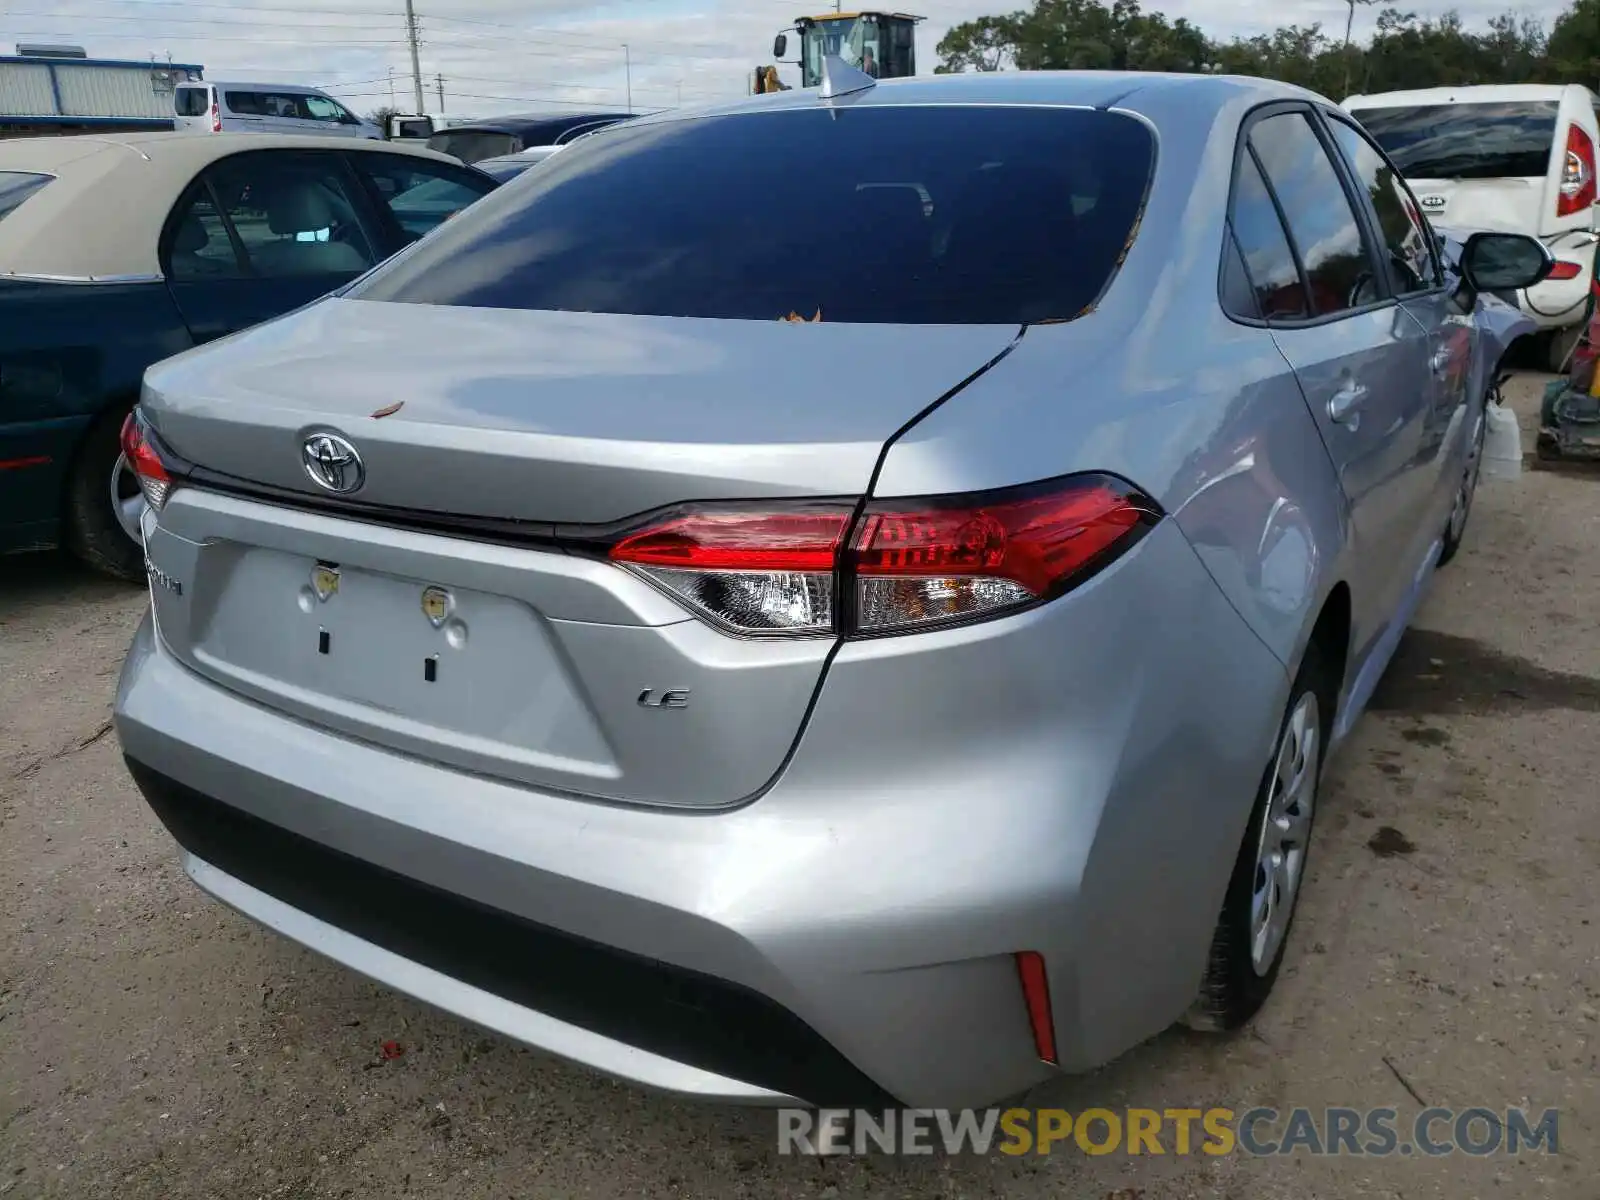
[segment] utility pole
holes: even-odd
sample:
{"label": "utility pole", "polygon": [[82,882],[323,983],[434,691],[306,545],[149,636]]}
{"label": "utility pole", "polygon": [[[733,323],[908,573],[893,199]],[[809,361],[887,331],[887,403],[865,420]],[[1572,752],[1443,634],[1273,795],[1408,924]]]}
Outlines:
{"label": "utility pole", "polygon": [[438,74],[436,77],[440,113],[443,114],[445,110],[445,100],[442,74]]}
{"label": "utility pole", "polygon": [[626,107],[631,112],[632,108],[631,95],[631,52],[628,44],[624,43],[623,47],[625,54]]}
{"label": "utility pole", "polygon": [[396,103],[396,99],[394,75],[394,68],[391,66],[387,68],[388,81],[391,103],[390,108],[397,108]]}
{"label": "utility pole", "polygon": [[1355,11],[1357,4],[1370,4],[1374,0],[1346,0],[1348,8],[1347,25],[1343,48],[1344,72],[1343,96],[1341,101],[1350,94],[1351,70],[1352,63],[1350,55]]}
{"label": "utility pole", "polygon": [[418,116],[425,114],[425,102],[422,78],[420,70],[417,20],[412,0],[405,0],[405,14],[413,77],[416,108],[415,112]]}

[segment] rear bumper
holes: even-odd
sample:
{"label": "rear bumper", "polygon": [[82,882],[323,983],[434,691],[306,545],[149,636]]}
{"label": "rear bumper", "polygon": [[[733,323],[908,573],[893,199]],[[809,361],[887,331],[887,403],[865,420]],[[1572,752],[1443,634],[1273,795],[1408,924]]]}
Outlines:
{"label": "rear bumper", "polygon": [[1551,279],[1517,294],[1518,307],[1543,330],[1566,329],[1581,323],[1586,312],[1594,275],[1595,247],[1591,245],[1571,247],[1558,240],[1551,250],[1558,259],[1578,263],[1582,269],[1575,278],[1564,280]]}
{"label": "rear bumper", "polygon": [[1165,1027],[1193,1000],[1221,898],[1288,687],[1282,667],[1229,607],[1172,522],[1165,522],[1118,564],[1063,601],[987,625],[842,647],[792,760],[762,799],[732,811],[669,811],[577,800],[437,765],[297,721],[197,676],[167,652],[147,617],[125,662],[115,707],[116,728],[137,781],[185,851],[187,870],[201,886],[264,924],[386,983],[534,1046],[651,1087],[724,1100],[852,1105],[886,1095],[915,1106],[965,1108],[1019,1093],[1053,1073],[1036,1056],[1012,956],[1025,948],[1045,955],[1061,1068],[1091,1068]]}
{"label": "rear bumper", "polygon": [[[613,950],[460,898],[334,851],[196,791],[129,759],[129,770],[152,807],[182,848],[184,870],[202,889],[269,928],[385,984],[499,1032],[659,1089],[740,1103],[796,1103],[798,1095],[825,1095],[839,1102],[876,1103],[887,1098],[809,1028],[771,1001],[719,980]],[[795,1095],[743,1081],[761,1078],[794,1090]],[[691,1065],[690,1060],[713,1064],[717,1071]]]}

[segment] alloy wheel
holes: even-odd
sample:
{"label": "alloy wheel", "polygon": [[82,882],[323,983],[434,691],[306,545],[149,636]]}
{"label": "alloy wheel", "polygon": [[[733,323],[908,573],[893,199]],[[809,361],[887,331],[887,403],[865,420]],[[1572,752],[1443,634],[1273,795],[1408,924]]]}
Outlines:
{"label": "alloy wheel", "polygon": [[1285,938],[1303,878],[1320,770],[1320,714],[1316,694],[1308,690],[1300,697],[1286,723],[1276,753],[1260,830],[1250,908],[1250,948],[1252,968],[1259,977],[1270,972]]}
{"label": "alloy wheel", "polygon": [[111,473],[109,484],[109,494],[113,512],[120,528],[135,544],[142,544],[141,521],[146,508],[146,501],[137,479],[124,455],[119,455]]}

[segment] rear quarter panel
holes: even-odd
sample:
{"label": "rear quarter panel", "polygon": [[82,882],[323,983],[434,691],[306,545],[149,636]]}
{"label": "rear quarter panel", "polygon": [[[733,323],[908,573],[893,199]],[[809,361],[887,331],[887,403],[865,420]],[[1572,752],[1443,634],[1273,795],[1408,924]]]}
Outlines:
{"label": "rear quarter panel", "polygon": [[63,495],[80,443],[95,419],[109,408],[136,400],[145,367],[190,346],[191,341],[163,282],[89,284],[0,279],[0,464],[15,464],[0,470],[0,549],[24,549],[55,544]]}
{"label": "rear quarter panel", "polygon": [[895,443],[886,456],[875,491],[878,496],[913,496],[1001,486],[1079,471],[1114,471],[1146,490],[1172,515],[1233,607],[1286,668],[1296,666],[1325,596],[1345,573],[1347,512],[1338,479],[1294,375],[1266,329],[1233,323],[1219,307],[1218,280],[1234,145],[1240,123],[1253,102],[1245,97],[1219,110],[1197,110],[1174,85],[1142,104],[1159,128],[1159,162],[1146,213],[1122,269],[1098,308],[1065,324],[1030,327],[1008,357]]}

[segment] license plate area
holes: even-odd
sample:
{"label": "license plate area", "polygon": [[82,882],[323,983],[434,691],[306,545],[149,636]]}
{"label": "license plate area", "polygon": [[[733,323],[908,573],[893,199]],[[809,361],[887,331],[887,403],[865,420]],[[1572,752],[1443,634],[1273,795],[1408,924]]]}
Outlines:
{"label": "license plate area", "polygon": [[371,736],[393,716],[392,732],[431,741],[454,734],[539,754],[606,757],[570,686],[543,620],[524,603],[507,597],[255,547],[233,556],[219,595],[207,606],[194,648],[197,662],[209,673],[290,710],[314,716],[326,707],[345,718],[367,713],[360,731]]}

